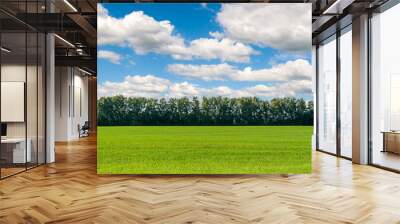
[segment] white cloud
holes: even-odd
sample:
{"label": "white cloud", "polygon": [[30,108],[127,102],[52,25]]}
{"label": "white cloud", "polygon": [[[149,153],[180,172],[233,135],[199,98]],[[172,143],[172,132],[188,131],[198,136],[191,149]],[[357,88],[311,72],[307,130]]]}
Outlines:
{"label": "white cloud", "polygon": [[205,96],[213,96],[234,97],[239,97],[238,92],[240,92],[240,90],[235,90],[230,88],[226,86],[221,86],[210,88],[204,88],[200,87],[197,85],[186,82],[182,82],[184,83],[180,83],[174,84],[172,85],[168,94],[167,93],[167,97],[184,97]]}
{"label": "white cloud", "polygon": [[234,90],[228,87],[224,86],[218,86],[220,87],[213,88],[211,94],[210,92],[211,96],[213,94],[220,96],[234,96],[235,94],[234,95]]}
{"label": "white cloud", "polygon": [[218,40],[219,39],[200,38],[195,40],[191,41],[190,45],[188,49],[192,54],[194,56],[198,58],[207,59],[219,59],[222,61],[241,62],[248,63],[250,60],[250,55],[258,54],[258,52],[254,50],[249,46],[242,43],[225,38]]}
{"label": "white cloud", "polygon": [[202,65],[180,64],[172,64],[168,65],[167,70],[172,73],[173,73],[187,77],[193,78],[197,78],[202,79],[207,81],[212,80],[222,80],[227,76],[232,73],[234,73],[237,71],[231,65],[224,63],[222,64]]}
{"label": "white cloud", "polygon": [[220,32],[216,31],[217,32],[209,32],[209,35],[214,38],[219,40],[224,38],[224,34]]}
{"label": "white cloud", "polygon": [[141,97],[158,97],[168,90],[171,83],[169,80],[156,77],[152,75],[148,75],[144,76],[134,75],[136,76],[126,76],[122,82],[115,82],[107,81],[99,86],[99,96],[108,96],[119,95]]}
{"label": "white cloud", "polygon": [[168,98],[173,97],[213,96],[236,97],[243,97],[252,96],[269,98],[274,97],[296,96],[300,94],[307,95],[311,95],[311,86],[312,84],[310,80],[297,80],[288,82],[284,82],[267,85],[258,85],[236,89],[225,86],[221,86],[206,88],[187,82],[174,83],[168,80],[151,75],[141,76],[135,75],[137,76],[126,76],[122,82],[113,82],[107,81],[99,86],[99,97],[105,96],[122,95],[132,97],[150,97],[159,98],[164,97]]}
{"label": "white cloud", "polygon": [[242,62],[249,62],[251,55],[259,53],[247,45],[227,38],[219,39],[213,39],[203,38],[192,40],[189,44],[185,44],[185,40],[178,34],[176,34],[174,27],[169,20],[158,21],[147,15],[142,11],[134,11],[121,18],[116,18],[109,15],[107,10],[99,3],[98,26],[98,45],[113,45],[126,46],[131,48],[138,54],[146,54],[150,52],[169,55],[175,59],[184,60],[189,60],[194,58],[205,59],[219,59],[223,61]]}
{"label": "white cloud", "polygon": [[98,4],[97,7],[97,12],[98,16],[103,16],[108,15],[108,10],[101,5],[103,4]]}
{"label": "white cloud", "polygon": [[111,51],[103,50],[99,50],[97,53],[98,58],[106,59],[115,64],[120,64],[122,57],[121,55],[115,52]]}
{"label": "white cloud", "polygon": [[181,83],[176,83],[170,86],[170,90],[169,91],[168,96],[173,97],[187,97],[198,96],[200,93],[200,89],[196,86],[187,82],[183,82]]}
{"label": "white cloud", "polygon": [[290,96],[294,97],[300,94],[308,95],[312,94],[311,90],[312,82],[309,80],[298,80],[296,81],[295,81],[280,83],[273,85],[262,85],[262,84],[251,87],[244,89],[245,93],[251,96],[255,96],[270,97],[268,98],[275,97],[285,97]]}
{"label": "white cloud", "polygon": [[184,46],[184,40],[177,35],[173,35],[174,27],[169,21],[165,20],[161,21],[157,21],[153,18],[145,14],[141,11],[134,11],[131,13],[126,15],[122,18],[115,18],[109,15],[106,9],[99,3],[98,28],[98,44],[114,44],[124,46],[128,46],[134,48],[135,52],[139,54],[144,54],[150,52],[155,52],[165,54],[171,54],[177,57],[189,57],[188,53]]}
{"label": "white cloud", "polygon": [[247,3],[242,4],[223,4],[221,10],[217,15],[217,21],[223,28],[226,36],[232,39],[248,43],[257,44],[262,46],[266,46],[289,51],[301,51],[310,50],[311,46],[311,4],[297,3],[283,4]]}
{"label": "white cloud", "polygon": [[226,63],[221,64],[203,65],[181,64],[172,64],[167,67],[168,71],[182,76],[201,79],[206,81],[213,80],[219,80],[228,79],[238,81],[262,81],[269,82],[280,81],[303,80],[311,80],[312,71],[312,67],[308,61],[303,59],[299,59],[292,61],[288,61],[284,63],[275,65],[270,68],[264,69],[253,69],[250,67],[240,70]]}
{"label": "white cloud", "polygon": [[275,65],[270,68],[264,69],[254,70],[250,67],[247,67],[243,70],[239,71],[234,75],[233,79],[240,81],[285,81],[311,79],[312,73],[312,65],[307,61],[302,59],[298,59],[293,61],[287,61],[286,63],[280,64]]}

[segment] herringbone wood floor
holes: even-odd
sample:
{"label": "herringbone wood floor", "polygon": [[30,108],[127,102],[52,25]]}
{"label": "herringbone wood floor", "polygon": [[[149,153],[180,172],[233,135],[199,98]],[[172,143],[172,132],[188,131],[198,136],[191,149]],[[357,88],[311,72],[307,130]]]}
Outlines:
{"label": "herringbone wood floor", "polygon": [[87,138],[81,141],[57,145],[57,163],[40,167],[10,178],[0,181],[0,223],[180,223],[375,223],[400,223],[400,175],[371,167],[354,165],[348,161],[317,152],[313,156],[314,173],[310,175],[243,175],[193,176],[96,176],[96,142],[94,138]]}

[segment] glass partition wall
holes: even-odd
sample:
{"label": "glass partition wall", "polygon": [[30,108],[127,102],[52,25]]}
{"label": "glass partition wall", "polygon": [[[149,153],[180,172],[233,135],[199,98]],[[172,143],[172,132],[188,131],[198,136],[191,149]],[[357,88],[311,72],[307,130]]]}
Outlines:
{"label": "glass partition wall", "polygon": [[352,158],[352,32],[351,25],[341,31],[340,42],[339,56],[340,72],[340,108],[339,106],[340,114],[340,155],[348,158]]}
{"label": "glass partition wall", "polygon": [[318,149],[327,152],[335,154],[336,152],[336,82],[336,36],[332,36],[320,44],[318,48],[318,89],[320,90],[318,96],[318,144]]}
{"label": "glass partition wall", "polygon": [[[369,19],[369,23],[367,35],[368,43],[368,87],[368,164],[391,170],[400,173],[400,60],[398,56],[400,49],[400,32],[398,32],[398,23],[400,19],[400,4],[393,2],[387,2],[374,10]],[[335,37],[331,37],[318,44],[316,53],[317,95],[317,149],[332,154],[349,159],[352,158],[352,44],[352,26],[350,25],[336,33]]]}
{"label": "glass partition wall", "polygon": [[[0,177],[1,179],[37,166],[41,164],[45,163],[45,59],[45,35],[42,33],[17,20],[8,14],[0,12],[0,45],[1,49],[0,64],[0,89],[1,95],[0,99],[1,103],[0,107],[1,133],[0,156]],[[39,10],[39,5],[31,5],[34,3],[18,2],[18,7],[26,12],[37,12],[34,10]],[[34,4],[39,4],[40,1],[35,1]]]}
{"label": "glass partition wall", "polygon": [[370,136],[372,144],[370,151],[370,162],[375,165],[395,170],[400,171],[400,60],[399,56],[400,48],[400,34],[398,31],[398,23],[400,20],[400,3],[381,13],[373,15],[371,19],[371,63],[371,67],[370,112]]}
{"label": "glass partition wall", "polygon": [[26,114],[25,105],[26,83],[26,50],[25,46],[26,38],[26,33],[22,32],[6,33],[2,31],[1,36],[2,57],[1,55],[1,104],[0,108],[1,112],[1,142],[0,146],[1,154],[1,178],[26,170],[26,159],[29,163],[30,151],[25,150],[28,145],[26,143]]}
{"label": "glass partition wall", "polygon": [[317,105],[318,109],[317,120],[317,140],[318,150],[350,159],[352,156],[352,81],[352,27],[349,25],[332,36],[319,43],[317,50],[317,82],[318,88]]}

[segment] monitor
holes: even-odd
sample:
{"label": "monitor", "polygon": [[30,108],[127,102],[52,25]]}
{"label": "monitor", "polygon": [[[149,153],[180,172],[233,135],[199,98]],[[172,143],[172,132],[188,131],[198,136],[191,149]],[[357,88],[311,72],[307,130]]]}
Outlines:
{"label": "monitor", "polygon": [[5,123],[1,123],[1,136],[7,136],[7,124]]}

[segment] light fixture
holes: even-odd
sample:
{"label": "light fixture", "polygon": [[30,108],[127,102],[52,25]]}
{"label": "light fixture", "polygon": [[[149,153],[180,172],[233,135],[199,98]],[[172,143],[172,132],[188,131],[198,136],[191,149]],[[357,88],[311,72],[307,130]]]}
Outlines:
{"label": "light fixture", "polygon": [[79,70],[84,73],[90,76],[94,75],[93,74],[85,70],[78,67],[78,71]]}
{"label": "light fixture", "polygon": [[81,48],[77,48],[76,51],[78,55],[86,55],[88,54],[84,51],[85,50]]}
{"label": "light fixture", "polygon": [[68,5],[74,12],[78,12],[78,11],[68,0],[64,0],[64,3]]}
{"label": "light fixture", "polygon": [[337,0],[332,4],[322,13],[323,15],[332,14],[342,14],[344,9],[353,3],[356,0]]}
{"label": "light fixture", "polygon": [[65,43],[73,48],[75,48],[75,45],[74,45],[70,42],[60,36],[56,34],[53,35]]}
{"label": "light fixture", "polygon": [[12,51],[6,48],[2,47],[0,48],[2,52],[3,51],[7,53],[10,53]]}

